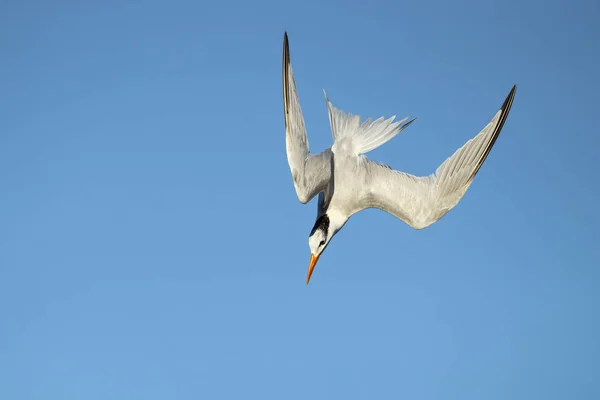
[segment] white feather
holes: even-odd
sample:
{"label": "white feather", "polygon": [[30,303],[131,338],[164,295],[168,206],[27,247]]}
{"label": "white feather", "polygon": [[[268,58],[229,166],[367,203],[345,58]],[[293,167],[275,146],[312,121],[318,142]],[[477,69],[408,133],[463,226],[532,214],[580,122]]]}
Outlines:
{"label": "white feather", "polygon": [[334,141],[334,145],[332,149],[334,153],[339,153],[341,143],[343,143],[343,151],[355,155],[364,154],[386,143],[394,137],[414,121],[414,119],[406,123],[407,117],[401,120],[394,122],[396,115],[386,119],[381,117],[374,121],[371,117],[362,122],[360,116],[345,112],[333,105],[324,91],[327,104],[331,129]]}

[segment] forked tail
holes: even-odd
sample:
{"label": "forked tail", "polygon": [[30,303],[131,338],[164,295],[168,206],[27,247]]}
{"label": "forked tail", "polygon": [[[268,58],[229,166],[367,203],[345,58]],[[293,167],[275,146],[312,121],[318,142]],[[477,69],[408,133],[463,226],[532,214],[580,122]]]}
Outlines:
{"label": "forked tail", "polygon": [[376,120],[370,118],[361,122],[360,116],[345,112],[333,105],[324,90],[325,97],[327,102],[330,122],[334,143],[339,141],[343,138],[351,138],[351,151],[356,154],[364,154],[382,145],[390,140],[416,120],[415,118],[407,122],[408,117],[398,121],[394,122],[396,116],[386,119],[383,116]]}

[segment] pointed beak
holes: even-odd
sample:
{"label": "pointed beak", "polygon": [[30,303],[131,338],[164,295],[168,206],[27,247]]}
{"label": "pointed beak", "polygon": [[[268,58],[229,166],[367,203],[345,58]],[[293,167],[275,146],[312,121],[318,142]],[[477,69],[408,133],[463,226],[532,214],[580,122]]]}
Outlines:
{"label": "pointed beak", "polygon": [[320,256],[321,255],[315,256],[312,253],[309,265],[308,274],[306,284],[308,285],[309,282],[315,266]]}

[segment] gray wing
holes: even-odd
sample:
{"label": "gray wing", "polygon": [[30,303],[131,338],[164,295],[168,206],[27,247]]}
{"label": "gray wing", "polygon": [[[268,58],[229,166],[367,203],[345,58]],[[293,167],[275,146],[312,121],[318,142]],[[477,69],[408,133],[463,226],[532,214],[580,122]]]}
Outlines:
{"label": "gray wing", "polygon": [[379,208],[397,217],[415,229],[423,229],[439,220],[461,200],[489,153],[501,131],[512,105],[516,90],[514,85],[501,108],[481,132],[467,142],[450,157],[443,162],[433,174],[423,177],[418,177],[394,170],[386,166],[366,160],[365,168],[369,185],[365,203],[362,208]]}
{"label": "gray wing", "polygon": [[284,36],[283,61],[283,91],[286,134],[286,148],[288,161],[297,195],[300,202],[306,204],[318,193],[326,190],[331,174],[331,164],[333,155],[330,149],[318,154],[310,154],[308,141],[303,117],[299,101],[289,53],[289,48],[287,32]]}

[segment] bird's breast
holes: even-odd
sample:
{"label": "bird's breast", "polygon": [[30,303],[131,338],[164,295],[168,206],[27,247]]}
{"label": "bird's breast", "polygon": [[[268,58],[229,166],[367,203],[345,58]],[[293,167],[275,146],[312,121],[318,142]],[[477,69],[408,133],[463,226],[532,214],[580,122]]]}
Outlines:
{"label": "bird's breast", "polygon": [[365,194],[367,187],[365,177],[360,166],[360,161],[358,157],[354,156],[347,156],[343,157],[334,157],[334,176],[333,193],[329,208],[338,210],[348,216],[353,214],[358,209],[360,209],[360,204]]}

